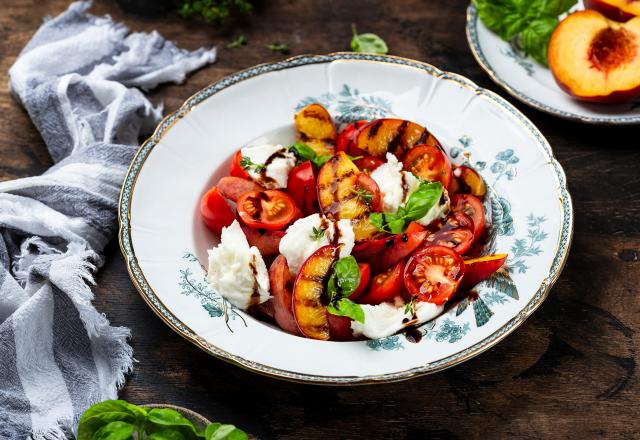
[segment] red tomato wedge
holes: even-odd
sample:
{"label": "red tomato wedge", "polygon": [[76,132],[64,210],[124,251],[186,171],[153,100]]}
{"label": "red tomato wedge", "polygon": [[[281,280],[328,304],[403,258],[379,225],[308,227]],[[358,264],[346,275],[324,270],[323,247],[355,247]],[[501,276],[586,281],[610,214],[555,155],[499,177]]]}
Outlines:
{"label": "red tomato wedge", "polygon": [[367,121],[362,120],[360,121],[353,122],[345,126],[338,136],[336,143],[336,152],[341,151],[347,151],[352,144],[354,143],[356,134],[358,129],[367,124]]}
{"label": "red tomato wedge", "polygon": [[355,245],[351,253],[358,261],[369,261],[377,256],[381,252],[386,248],[386,241],[393,237],[386,237],[388,238],[379,239],[367,240],[359,242]]}
{"label": "red tomato wedge", "polygon": [[227,176],[220,179],[217,186],[224,197],[235,202],[243,194],[254,191],[261,191],[265,189],[263,187],[249,180],[242,178],[231,176]]}
{"label": "red tomato wedge", "polygon": [[245,235],[250,246],[256,246],[260,252],[262,256],[269,256],[279,254],[279,243],[286,233],[283,231],[277,231],[257,229],[251,228],[242,224],[241,227]]}
{"label": "red tomato wedge", "polygon": [[454,212],[463,212],[471,218],[474,226],[473,231],[475,239],[479,238],[483,232],[485,227],[485,215],[482,203],[478,198],[470,194],[456,194],[451,197],[451,207]]}
{"label": "red tomato wedge", "polygon": [[402,161],[404,170],[409,171],[421,178],[428,181],[440,181],[444,187],[448,189],[451,181],[452,171],[451,164],[443,151],[439,148],[433,145],[419,145],[410,149],[405,155]]}
{"label": "red tomato wedge", "polygon": [[371,273],[370,265],[366,263],[358,263],[359,268],[360,272],[360,282],[356,289],[349,295],[349,299],[354,300],[358,298],[366,289],[370,279]]}
{"label": "red tomato wedge", "polygon": [[442,246],[428,246],[413,254],[408,261],[404,270],[404,283],[409,293],[420,301],[425,301],[440,305],[448,301],[456,291],[465,271],[465,264],[461,257],[452,249]]}
{"label": "red tomato wedge", "polygon": [[240,162],[242,158],[241,152],[240,150],[235,153],[230,167],[230,171],[229,175],[235,177],[246,179],[250,180],[250,176],[247,171],[240,166]]}
{"label": "red tomato wedge", "polygon": [[367,174],[361,172],[356,181],[356,197],[362,197],[364,202],[368,205],[371,211],[376,212],[381,209],[381,192],[376,182]]}
{"label": "red tomato wedge", "polygon": [[425,243],[431,246],[441,246],[450,248],[460,254],[463,254],[469,250],[473,242],[473,232],[467,228],[458,228],[460,229],[442,230],[437,232],[427,237]]}
{"label": "red tomato wedge", "polygon": [[302,335],[294,318],[293,311],[292,298],[293,286],[295,279],[288,266],[286,259],[283,255],[279,255],[273,262],[269,269],[269,276],[271,292],[273,296],[274,318],[277,324],[286,332],[296,335]]}
{"label": "red tomato wedge", "polygon": [[380,166],[386,162],[382,159],[374,156],[367,155],[353,161],[353,163],[357,166],[360,171],[364,173],[369,174],[373,171]]}
{"label": "red tomato wedge", "polygon": [[221,232],[223,227],[229,226],[235,220],[235,216],[231,208],[217,187],[212,187],[202,198],[200,204],[200,210],[203,221],[213,232],[219,235]]}
{"label": "red tomato wedge", "polygon": [[375,305],[387,301],[392,301],[397,296],[401,295],[404,287],[403,282],[403,274],[405,262],[400,260],[396,265],[373,277],[370,286],[369,291],[358,298],[358,303],[371,304]]}
{"label": "red tomato wedge", "polygon": [[375,258],[375,270],[379,272],[388,269],[407,257],[414,251],[423,244],[424,240],[429,234],[426,230],[407,233],[396,235],[385,240],[385,247]]}
{"label": "red tomato wedge", "polygon": [[319,211],[316,186],[316,178],[311,161],[307,161],[293,168],[289,174],[287,184],[287,191],[295,203],[298,208],[302,211],[305,216],[310,215]]}
{"label": "red tomato wedge", "polygon": [[412,221],[408,226],[406,230],[405,229],[405,233],[409,234],[414,232],[418,232],[426,230],[424,226],[419,223],[415,221]]}
{"label": "red tomato wedge", "polygon": [[507,254],[496,254],[468,260],[465,260],[465,272],[460,285],[460,289],[468,290],[472,288],[480,282],[485,280],[502,267],[507,258]]}
{"label": "red tomato wedge", "polygon": [[278,230],[282,229],[301,216],[301,214],[291,197],[279,190],[267,190],[265,191],[255,191],[244,194],[238,198],[236,208],[239,216],[243,223],[252,228],[272,230]]}

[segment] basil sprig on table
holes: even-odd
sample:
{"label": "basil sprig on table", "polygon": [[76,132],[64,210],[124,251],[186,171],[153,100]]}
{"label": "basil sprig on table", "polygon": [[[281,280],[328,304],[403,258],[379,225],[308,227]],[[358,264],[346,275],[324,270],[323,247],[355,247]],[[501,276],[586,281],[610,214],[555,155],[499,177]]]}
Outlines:
{"label": "basil sprig on table", "polygon": [[333,271],[327,283],[327,294],[329,299],[329,303],[327,307],[328,312],[334,315],[348,317],[361,323],[365,322],[365,316],[361,306],[348,298],[356,289],[360,282],[360,270],[356,260],[353,256],[348,256],[339,260],[334,264]]}
{"label": "basil sprig on table", "polygon": [[381,231],[388,232],[394,234],[400,234],[404,232],[406,225],[412,221],[417,220],[425,216],[434,205],[438,203],[443,193],[443,188],[441,182],[431,182],[421,181],[419,186],[409,197],[405,206],[399,206],[397,213],[372,213],[370,216],[370,222]]}
{"label": "basil sprig on table", "polygon": [[552,34],[559,22],[558,16],[565,13],[576,4],[577,0],[472,0],[478,11],[479,17],[488,28],[497,34],[504,40],[513,44],[516,48],[520,49],[544,66],[548,65],[547,58],[548,45]]}
{"label": "basil sprig on table", "polygon": [[[319,155],[310,147],[306,144],[302,142],[296,142],[288,147],[289,150],[293,152],[300,161],[310,161],[319,168],[320,168],[333,156],[329,155]],[[360,159],[363,156],[355,156],[357,157],[347,156],[352,160]]]}
{"label": "basil sprig on table", "polygon": [[78,427],[77,440],[133,440],[135,435],[136,440],[153,440],[248,440],[247,434],[232,425],[216,423],[209,424],[204,432],[200,430],[189,420],[177,411],[167,408],[157,408],[147,409],[134,405],[122,400],[109,400],[91,406],[81,417]]}
{"label": "basil sprig on table", "polygon": [[352,51],[356,52],[380,54],[386,54],[388,51],[388,47],[384,40],[375,34],[371,33],[358,34],[356,28],[355,24],[352,24],[352,30],[353,36],[351,42],[351,47]]}

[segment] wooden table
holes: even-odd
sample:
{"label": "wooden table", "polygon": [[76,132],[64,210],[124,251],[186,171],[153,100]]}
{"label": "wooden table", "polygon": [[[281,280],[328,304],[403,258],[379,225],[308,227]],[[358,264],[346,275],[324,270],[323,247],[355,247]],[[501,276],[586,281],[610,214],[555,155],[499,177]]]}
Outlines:
{"label": "wooden table", "polygon": [[[303,439],[351,438],[483,438],[639,438],[640,386],[636,374],[640,343],[640,302],[638,298],[640,275],[640,140],[637,127],[614,128],[587,126],[558,119],[515,103],[547,136],[566,171],[576,209],[575,235],[568,265],[547,300],[521,328],[493,349],[464,364],[430,376],[395,384],[347,388],[307,386],[269,379],[219,361],[183,340],[158,319],[143,302],[130,282],[115,239],[106,250],[108,261],[98,275],[95,305],[116,325],[129,326],[137,364],[120,397],[138,403],[169,402],[190,407],[216,420],[233,423],[262,438]],[[183,86],[164,86],[152,94],[153,101],[164,101],[167,111],[172,111],[198,89],[236,70],[285,57],[263,47],[274,41],[289,42],[293,54],[329,52],[348,49],[352,21],[363,31],[374,31],[386,40],[393,54],[422,60],[463,75],[508,98],[479,68],[468,49],[464,33],[466,0],[341,1],[281,0],[264,1],[251,20],[234,30],[184,22],[172,14],[155,19],[126,16],[110,1],[96,0],[93,12],[110,14],[137,30],[156,30],[185,48],[219,45],[219,62],[194,74]],[[6,71],[46,15],[56,15],[66,7],[67,0],[3,0],[0,29],[0,180],[39,174],[52,164],[44,145],[25,112],[8,96]],[[250,44],[239,49],[225,49],[225,44],[237,33],[245,34]]]}

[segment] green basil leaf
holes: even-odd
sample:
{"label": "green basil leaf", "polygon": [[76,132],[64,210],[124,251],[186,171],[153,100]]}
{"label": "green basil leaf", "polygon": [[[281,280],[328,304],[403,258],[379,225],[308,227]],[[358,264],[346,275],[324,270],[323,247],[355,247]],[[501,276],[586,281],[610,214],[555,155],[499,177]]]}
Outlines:
{"label": "green basil leaf", "polygon": [[353,320],[363,323],[365,322],[365,315],[360,305],[347,298],[342,298],[334,304],[330,303],[327,307],[327,311],[332,314],[338,316],[344,316],[348,317]]}
{"label": "green basil leaf", "polygon": [[108,400],[96,404],[87,409],[80,419],[78,427],[77,440],[90,440],[95,432],[104,426],[112,422],[119,421],[134,424],[140,424],[145,420],[147,413],[144,409],[128,403],[122,400]]}
{"label": "green basil leaf", "polygon": [[208,425],[205,431],[205,440],[247,440],[248,438],[247,434],[243,431],[237,428],[233,425],[227,424],[213,423]]}
{"label": "green basil leaf", "polygon": [[520,36],[519,42],[522,49],[539,63],[543,65],[548,65],[548,60],[547,55],[549,42],[552,34],[559,22],[557,18],[553,17],[547,17],[534,20],[530,23],[528,27],[523,30]]}
{"label": "green basil leaf", "polygon": [[197,437],[201,437],[202,433],[193,425],[193,423],[178,412],[172,409],[166,408],[154,408],[148,412],[147,424],[154,432],[166,428],[170,428],[177,429],[189,438]]}
{"label": "green basil leaf", "polygon": [[316,152],[310,147],[306,144],[301,142],[297,142],[289,146],[289,150],[293,152],[299,159],[303,160],[310,160],[312,161],[316,159]]}
{"label": "green basil leaf", "polygon": [[[397,217],[393,216],[387,219],[387,227],[392,234],[400,234],[404,232],[406,223],[406,219],[403,217]],[[387,215],[384,216],[387,217]]]}
{"label": "green basil leaf", "polygon": [[330,302],[334,300],[338,293],[338,287],[335,273],[333,273],[330,277],[327,283],[327,290],[326,288],[328,298]]}
{"label": "green basil leaf", "polygon": [[382,213],[377,212],[375,213],[371,213],[369,217],[369,220],[373,226],[374,226],[379,230],[383,231],[385,230],[384,223],[384,214]]}
{"label": "green basil leaf", "polygon": [[357,52],[380,54],[385,54],[388,52],[388,48],[384,40],[375,34],[372,33],[358,34],[356,30],[355,23],[352,27],[353,36],[351,42],[351,47],[352,51]]}
{"label": "green basil leaf", "polygon": [[322,155],[321,156],[317,156],[311,161],[319,168],[321,167],[333,156],[329,155]]}
{"label": "green basil leaf", "polygon": [[569,11],[577,2],[576,0],[534,0],[530,8],[536,10],[538,18],[544,16],[549,17],[556,18],[560,15],[565,13]]}
{"label": "green basil leaf", "polygon": [[183,433],[177,430],[171,429],[165,429],[167,430],[162,430],[154,432],[145,439],[152,440],[187,440]]}
{"label": "green basil leaf", "polygon": [[99,429],[91,436],[91,440],[128,440],[133,439],[134,426],[132,424],[120,421],[113,421],[103,426]]}
{"label": "green basil leaf", "polygon": [[405,212],[404,217],[407,222],[420,219],[425,216],[434,205],[438,203],[443,193],[443,188],[441,182],[426,182],[422,181],[419,187],[409,197],[404,209]]}
{"label": "green basil leaf", "polygon": [[353,256],[348,256],[337,261],[334,266],[333,270],[337,280],[337,284],[340,290],[342,296],[347,297],[356,290],[360,282],[360,272],[358,264],[356,260]]}
{"label": "green basil leaf", "polygon": [[504,40],[517,45],[527,54],[543,65],[547,65],[547,51],[550,37],[558,22],[558,16],[567,12],[576,4],[578,0],[472,0],[478,11],[478,15],[485,25]]}

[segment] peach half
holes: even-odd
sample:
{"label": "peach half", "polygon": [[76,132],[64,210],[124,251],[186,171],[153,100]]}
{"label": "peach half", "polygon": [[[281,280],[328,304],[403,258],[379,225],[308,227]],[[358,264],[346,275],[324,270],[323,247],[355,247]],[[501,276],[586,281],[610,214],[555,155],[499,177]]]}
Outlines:
{"label": "peach half", "polygon": [[600,12],[609,18],[617,21],[624,22],[629,20],[637,16],[640,16],[640,0],[584,0],[585,9],[593,9]]}
{"label": "peach half", "polygon": [[560,23],[553,33],[549,46],[549,67],[559,85],[567,92],[580,100],[611,103],[631,100],[640,93],[640,16],[625,23],[611,21],[597,11],[583,10],[571,14]]}

